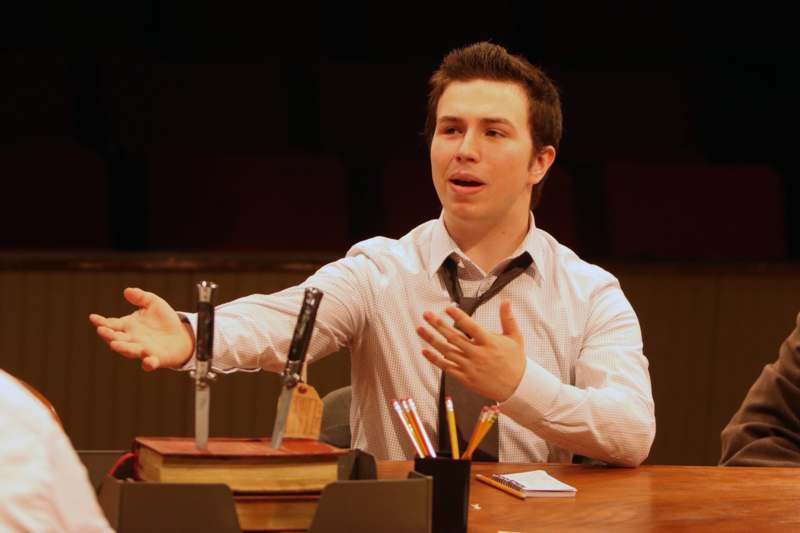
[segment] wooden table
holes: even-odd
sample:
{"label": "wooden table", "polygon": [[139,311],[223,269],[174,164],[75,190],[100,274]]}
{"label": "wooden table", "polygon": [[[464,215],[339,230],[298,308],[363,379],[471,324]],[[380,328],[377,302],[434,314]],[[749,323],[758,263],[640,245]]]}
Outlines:
{"label": "wooden table", "polygon": [[[596,531],[706,531],[759,533],[763,531],[800,531],[800,469],[673,466],[643,466],[631,469],[576,465],[535,465],[476,463],[472,467],[473,480],[470,489],[469,532]],[[578,491],[576,497],[518,499],[474,479],[476,473],[513,472],[542,468],[556,478],[576,487]],[[381,461],[378,466],[380,478],[404,478],[413,465],[409,462]]]}

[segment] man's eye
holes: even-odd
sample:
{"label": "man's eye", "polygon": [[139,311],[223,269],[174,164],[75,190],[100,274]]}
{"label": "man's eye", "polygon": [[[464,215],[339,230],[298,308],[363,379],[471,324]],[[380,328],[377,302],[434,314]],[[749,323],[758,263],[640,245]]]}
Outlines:
{"label": "man's eye", "polygon": [[497,130],[487,130],[486,135],[492,137],[501,137],[503,136],[502,132],[501,132]]}
{"label": "man's eye", "polygon": [[457,128],[450,126],[446,126],[448,127],[444,127],[441,129],[441,133],[448,135],[454,134],[458,132]]}

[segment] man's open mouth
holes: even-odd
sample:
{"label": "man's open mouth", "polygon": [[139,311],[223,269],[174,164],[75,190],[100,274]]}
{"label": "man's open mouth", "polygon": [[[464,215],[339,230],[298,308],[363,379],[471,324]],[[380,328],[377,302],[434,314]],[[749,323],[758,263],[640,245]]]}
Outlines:
{"label": "man's open mouth", "polygon": [[453,184],[464,187],[478,187],[484,184],[483,183],[475,180],[472,180],[460,178],[458,179],[452,179],[450,180]]}

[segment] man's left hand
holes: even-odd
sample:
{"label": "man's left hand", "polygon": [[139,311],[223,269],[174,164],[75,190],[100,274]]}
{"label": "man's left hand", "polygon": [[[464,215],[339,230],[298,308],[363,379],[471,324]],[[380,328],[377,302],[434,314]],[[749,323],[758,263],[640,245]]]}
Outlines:
{"label": "man's left hand", "polygon": [[456,329],[448,325],[433,312],[424,312],[423,317],[443,338],[438,337],[425,327],[418,327],[416,333],[434,349],[423,349],[422,353],[430,362],[457,379],[468,388],[485,397],[500,402],[507,400],[517,388],[522,378],[526,363],[523,347],[523,340],[512,313],[509,301],[503,301],[500,307],[502,334],[488,333],[468,315],[457,307],[450,307],[445,311],[454,321]]}

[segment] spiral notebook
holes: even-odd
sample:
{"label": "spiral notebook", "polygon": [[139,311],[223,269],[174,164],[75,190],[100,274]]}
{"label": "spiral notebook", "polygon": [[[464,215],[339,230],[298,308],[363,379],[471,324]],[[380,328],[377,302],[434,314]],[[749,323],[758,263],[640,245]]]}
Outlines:
{"label": "spiral notebook", "polygon": [[545,470],[535,470],[522,472],[505,474],[494,474],[490,477],[499,483],[522,493],[527,497],[564,497],[575,496],[577,489],[552,477]]}

